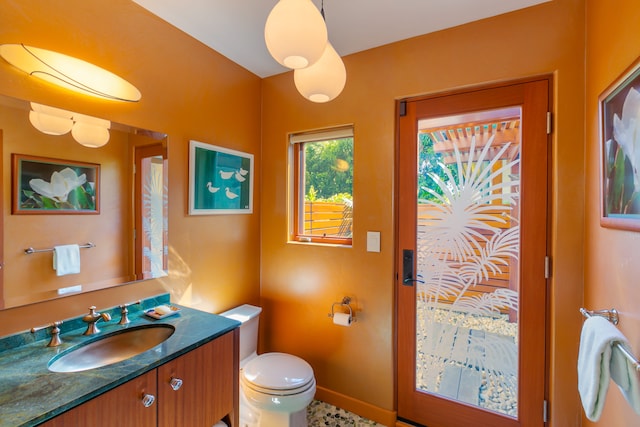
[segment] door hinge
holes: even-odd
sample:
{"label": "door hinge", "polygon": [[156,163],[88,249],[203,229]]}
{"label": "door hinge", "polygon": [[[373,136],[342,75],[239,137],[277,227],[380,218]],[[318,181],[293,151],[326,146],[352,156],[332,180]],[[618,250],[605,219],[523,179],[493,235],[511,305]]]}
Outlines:
{"label": "door hinge", "polygon": [[547,125],[546,131],[548,135],[550,135],[552,131],[552,114],[551,112],[547,112],[547,120],[546,127]]}
{"label": "door hinge", "polygon": [[550,258],[549,256],[545,256],[544,265],[544,273],[545,279],[549,279],[550,277]]}
{"label": "door hinge", "polygon": [[546,423],[548,422],[548,402],[547,400],[543,400],[543,422]]}
{"label": "door hinge", "polygon": [[399,116],[402,117],[406,116],[407,112],[407,101],[405,100],[401,101],[400,100],[399,109]]}

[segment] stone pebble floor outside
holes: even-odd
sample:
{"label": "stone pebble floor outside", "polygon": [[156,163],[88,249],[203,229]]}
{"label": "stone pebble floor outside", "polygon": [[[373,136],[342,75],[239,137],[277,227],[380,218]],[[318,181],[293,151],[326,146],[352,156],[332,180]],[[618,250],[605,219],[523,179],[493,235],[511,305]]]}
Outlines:
{"label": "stone pebble floor outside", "polygon": [[[426,317],[427,310],[419,301],[418,305],[417,340],[418,344],[417,365],[417,374],[418,388],[427,392],[454,399],[489,410],[511,416],[517,416],[517,323],[509,323],[507,315],[488,316],[470,315],[438,308],[431,315],[434,321],[431,325]],[[485,342],[501,343],[505,351],[496,353],[484,347]],[[449,338],[449,342],[444,338],[444,350],[442,342],[430,342],[427,337],[429,332]]]}

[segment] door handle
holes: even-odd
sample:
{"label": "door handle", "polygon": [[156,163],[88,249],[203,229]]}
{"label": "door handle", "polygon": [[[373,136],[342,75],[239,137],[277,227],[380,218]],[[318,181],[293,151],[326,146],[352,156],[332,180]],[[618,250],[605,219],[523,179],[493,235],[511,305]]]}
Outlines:
{"label": "door handle", "polygon": [[424,283],[419,274],[415,279],[413,275],[414,267],[414,250],[403,249],[403,265],[402,284],[406,286],[413,286],[414,282],[420,283]]}
{"label": "door handle", "polygon": [[414,250],[404,249],[403,252],[402,284],[406,286],[413,286],[414,278],[413,280],[414,260]]}

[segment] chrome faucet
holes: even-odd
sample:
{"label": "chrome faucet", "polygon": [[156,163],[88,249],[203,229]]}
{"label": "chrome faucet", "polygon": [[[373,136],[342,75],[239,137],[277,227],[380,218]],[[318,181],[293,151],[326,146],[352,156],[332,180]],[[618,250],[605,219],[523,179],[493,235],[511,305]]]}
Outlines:
{"label": "chrome faucet", "polygon": [[91,335],[99,333],[100,331],[97,326],[97,322],[101,319],[105,321],[111,321],[111,316],[107,313],[98,313],[95,311],[96,307],[92,305],[89,309],[89,313],[81,319],[88,324],[87,329],[83,334],[86,335]]}

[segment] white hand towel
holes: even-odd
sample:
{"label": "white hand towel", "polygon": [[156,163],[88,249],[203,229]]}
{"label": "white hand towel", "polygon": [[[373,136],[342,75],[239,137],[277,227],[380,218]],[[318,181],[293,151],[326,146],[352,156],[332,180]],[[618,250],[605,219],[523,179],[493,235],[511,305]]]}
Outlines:
{"label": "white hand towel", "polygon": [[80,273],[80,258],[79,245],[75,244],[70,245],[62,245],[54,247],[53,262],[53,268],[56,272],[57,276],[61,276],[69,274],[75,274]]}
{"label": "white hand towel", "polygon": [[[578,361],[578,387],[584,410],[588,419],[592,421],[598,421],[602,412],[606,395],[611,377],[611,368],[614,364],[615,376],[622,383],[625,376],[621,370],[622,362],[618,360],[618,356],[625,357],[618,350],[614,351],[615,343],[622,343],[628,347],[628,342],[625,336],[611,323],[602,316],[592,316],[584,322],[581,334]],[[626,385],[629,395],[634,394],[629,381]],[[612,357],[617,361],[612,363]],[[637,388],[634,395],[637,397]],[[635,381],[637,387],[637,377]]]}
{"label": "white hand towel", "polygon": [[[610,365],[611,377],[618,386],[626,400],[638,415],[640,415],[640,388],[637,369],[630,360],[623,353],[618,346],[614,346],[612,352],[611,363]],[[631,355],[632,353],[627,341],[621,343]]]}

